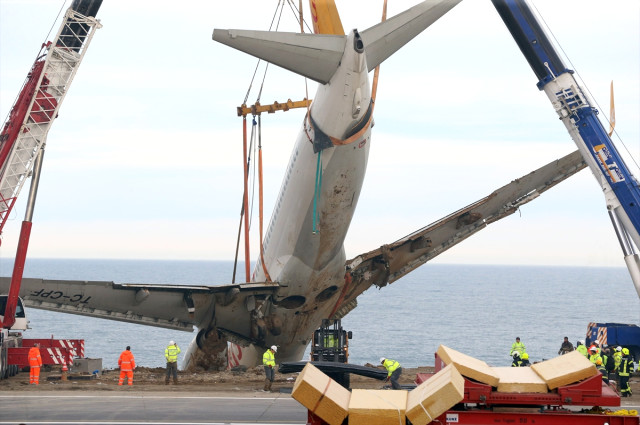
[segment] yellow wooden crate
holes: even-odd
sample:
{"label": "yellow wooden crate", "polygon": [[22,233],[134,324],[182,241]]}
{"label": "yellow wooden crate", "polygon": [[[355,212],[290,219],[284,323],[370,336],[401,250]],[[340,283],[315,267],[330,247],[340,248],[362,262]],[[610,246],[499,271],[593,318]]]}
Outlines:
{"label": "yellow wooden crate", "polygon": [[493,370],[487,363],[452,349],[443,345],[440,345],[437,351],[438,356],[448,365],[453,364],[461,375],[492,386],[493,387],[498,387],[499,379]]}
{"label": "yellow wooden crate", "polygon": [[405,423],[406,411],[408,392],[405,390],[375,390],[353,389],[351,394],[351,398],[349,404],[349,425],[396,425]]}
{"label": "yellow wooden crate", "polygon": [[593,376],[599,373],[594,364],[589,361],[586,357],[577,351],[573,351],[546,361],[534,364],[530,367],[547,383],[549,389],[554,389],[558,387],[575,383],[579,381]]}
{"label": "yellow wooden crate", "polygon": [[464,378],[457,370],[454,365],[449,365],[408,393],[408,397],[406,415],[413,425],[426,425],[464,399]]}
{"label": "yellow wooden crate", "polygon": [[309,363],[303,369],[296,379],[292,392],[292,397],[313,413],[319,417],[324,421],[331,425],[341,425],[348,413],[349,403],[351,395],[349,391],[330,378],[316,367]]}
{"label": "yellow wooden crate", "polygon": [[499,383],[497,389],[498,392],[518,393],[548,393],[548,388],[546,382],[532,369],[529,367],[493,367],[494,372],[499,376]]}

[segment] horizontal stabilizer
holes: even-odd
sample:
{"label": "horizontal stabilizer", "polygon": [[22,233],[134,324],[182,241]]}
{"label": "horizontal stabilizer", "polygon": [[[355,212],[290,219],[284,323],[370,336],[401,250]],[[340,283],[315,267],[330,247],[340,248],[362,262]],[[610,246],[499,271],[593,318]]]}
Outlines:
{"label": "horizontal stabilizer", "polygon": [[340,35],[324,35],[281,32],[218,29],[214,29],[213,40],[229,46],[313,80],[322,84],[327,84],[338,68],[343,55],[347,37]]}
{"label": "horizontal stabilizer", "polygon": [[365,48],[368,70],[373,70],[385,60],[445,14],[462,0],[427,0],[397,15],[362,32],[361,35]]}

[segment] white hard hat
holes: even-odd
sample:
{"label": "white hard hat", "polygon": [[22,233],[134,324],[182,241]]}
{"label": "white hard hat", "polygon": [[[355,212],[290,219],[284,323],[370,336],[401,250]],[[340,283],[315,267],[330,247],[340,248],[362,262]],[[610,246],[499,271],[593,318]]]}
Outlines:
{"label": "white hard hat", "polygon": [[380,358],[380,363],[383,363],[386,359],[383,357]]}
{"label": "white hard hat", "polygon": [[171,340],[169,343],[169,345],[175,345],[175,341]]}
{"label": "white hard hat", "polygon": [[617,346],[615,350],[617,351],[621,351],[622,349],[622,347],[621,346]]}
{"label": "white hard hat", "polygon": [[517,351],[515,351],[513,355],[515,357],[519,357],[520,355],[521,354]]}
{"label": "white hard hat", "polygon": [[584,345],[584,340],[579,340],[579,343],[582,345]]}
{"label": "white hard hat", "polygon": [[274,345],[269,348],[275,352],[277,352],[277,347]]}

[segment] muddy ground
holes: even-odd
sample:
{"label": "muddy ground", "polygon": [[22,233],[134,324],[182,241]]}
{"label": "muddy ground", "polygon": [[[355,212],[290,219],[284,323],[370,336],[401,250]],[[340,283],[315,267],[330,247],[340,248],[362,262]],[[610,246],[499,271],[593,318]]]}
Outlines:
{"label": "muddy ground", "polygon": [[[239,372],[226,371],[220,372],[178,373],[178,384],[165,384],[165,368],[155,368],[137,367],[134,373],[134,383],[133,387],[134,391],[151,392],[165,391],[180,392],[214,392],[234,393],[258,391],[263,388],[265,376],[262,366]],[[118,386],[119,370],[104,370],[100,376],[90,379],[86,376],[69,373],[67,382],[60,380],[61,372],[59,368],[41,372],[40,386],[29,385],[29,372],[21,372],[17,375],[8,379],[0,381],[0,391],[75,391],[125,391],[130,390]],[[383,381],[355,375],[351,375],[351,388],[374,389],[381,389],[389,384]],[[298,373],[284,374],[276,373],[276,378],[272,387],[273,392],[288,392],[293,386]],[[428,373],[433,372],[433,365],[417,368],[404,368],[399,383],[407,385],[413,384],[417,373]],[[636,373],[630,381],[634,397],[622,399],[623,405],[640,405],[640,376]]]}
{"label": "muddy ground", "polygon": [[[265,376],[263,367],[259,366],[242,372],[223,371],[219,372],[202,372],[196,373],[178,372],[178,385],[174,385],[172,380],[169,385],[165,384],[165,368],[155,368],[137,367],[134,372],[134,386],[136,391],[179,391],[190,392],[194,391],[211,392],[233,392],[261,390],[264,386]],[[100,376],[93,379],[77,374],[68,373],[67,381],[61,381],[61,371],[57,368],[50,371],[42,371],[39,386],[29,385],[29,372],[23,372],[6,380],[0,381],[0,391],[18,390],[23,391],[36,391],[41,389],[52,390],[98,390],[113,391],[118,390],[119,370],[104,370]],[[351,384],[352,388],[380,389],[389,383],[375,379],[352,375]],[[278,392],[282,389],[292,388],[298,373],[282,374],[277,372],[272,388],[272,392]],[[433,367],[421,367],[404,370],[400,380],[401,384],[413,384],[416,374],[433,372]]]}

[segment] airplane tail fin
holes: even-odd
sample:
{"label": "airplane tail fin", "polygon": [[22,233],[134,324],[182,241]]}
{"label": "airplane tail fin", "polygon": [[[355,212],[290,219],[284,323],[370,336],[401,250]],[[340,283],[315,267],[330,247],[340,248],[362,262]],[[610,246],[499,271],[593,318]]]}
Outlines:
{"label": "airplane tail fin", "polygon": [[[311,34],[242,30],[214,29],[213,40],[229,46],[311,79],[322,84],[328,83],[339,66],[347,39],[346,35]],[[362,32],[361,36],[364,44],[369,72],[371,71],[461,1],[462,0],[427,0],[401,13]],[[337,9],[334,14],[337,18]]]}
{"label": "airplane tail fin", "polygon": [[421,3],[360,33],[365,47],[368,70],[372,70],[393,54],[458,4],[462,0],[429,0]]}
{"label": "airplane tail fin", "polygon": [[335,4],[335,0],[309,0],[310,8],[312,15],[314,34],[321,34],[344,35],[345,34],[337,8]]}

